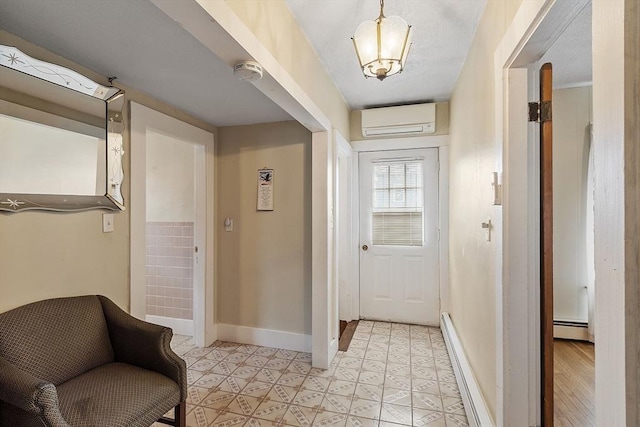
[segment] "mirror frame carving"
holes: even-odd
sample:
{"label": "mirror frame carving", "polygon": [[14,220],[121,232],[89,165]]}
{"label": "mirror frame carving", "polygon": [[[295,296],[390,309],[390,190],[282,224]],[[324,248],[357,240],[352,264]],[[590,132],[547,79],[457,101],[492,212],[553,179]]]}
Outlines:
{"label": "mirror frame carving", "polygon": [[12,46],[0,45],[0,65],[28,75],[35,79],[40,79],[92,97],[104,102],[105,114],[105,143],[106,178],[104,195],[63,195],[39,194],[0,193],[0,212],[18,212],[30,210],[67,211],[80,211],[96,209],[125,210],[124,199],[121,189],[124,178],[122,159],[124,152],[123,144],[124,124],[123,111],[125,103],[124,92],[116,87],[103,86],[74,71],[58,65],[38,60],[29,56]]}

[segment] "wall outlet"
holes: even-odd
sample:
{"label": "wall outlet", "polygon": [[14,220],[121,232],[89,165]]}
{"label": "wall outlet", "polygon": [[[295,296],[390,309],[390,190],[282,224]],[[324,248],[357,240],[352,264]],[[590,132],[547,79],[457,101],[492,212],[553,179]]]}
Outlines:
{"label": "wall outlet", "polygon": [[113,232],[114,230],[114,214],[110,213],[104,213],[103,216],[103,232],[106,233]]}

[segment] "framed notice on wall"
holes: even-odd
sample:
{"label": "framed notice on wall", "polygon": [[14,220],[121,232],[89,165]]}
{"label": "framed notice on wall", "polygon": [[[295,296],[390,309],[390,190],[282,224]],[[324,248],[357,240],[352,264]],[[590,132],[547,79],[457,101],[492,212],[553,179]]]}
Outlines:
{"label": "framed notice on wall", "polygon": [[259,169],[258,172],[257,204],[257,211],[274,211],[273,205],[274,189],[273,187],[274,169]]}

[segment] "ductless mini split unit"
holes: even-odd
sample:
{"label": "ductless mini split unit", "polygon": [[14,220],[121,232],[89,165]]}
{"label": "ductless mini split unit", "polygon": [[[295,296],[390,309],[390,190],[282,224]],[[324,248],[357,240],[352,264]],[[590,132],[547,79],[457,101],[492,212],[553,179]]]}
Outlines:
{"label": "ductless mini split unit", "polygon": [[362,137],[377,137],[392,136],[433,134],[436,130],[436,104],[432,103],[428,104],[420,104],[392,107],[375,108],[362,110]]}

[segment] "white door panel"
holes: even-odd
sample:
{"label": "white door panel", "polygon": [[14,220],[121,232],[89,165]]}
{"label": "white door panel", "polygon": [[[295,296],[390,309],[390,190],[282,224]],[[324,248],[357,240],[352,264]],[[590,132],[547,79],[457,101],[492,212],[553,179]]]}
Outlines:
{"label": "white door panel", "polygon": [[359,153],[360,185],[360,318],[434,325],[439,323],[440,307],[439,278],[438,229],[438,148]]}

